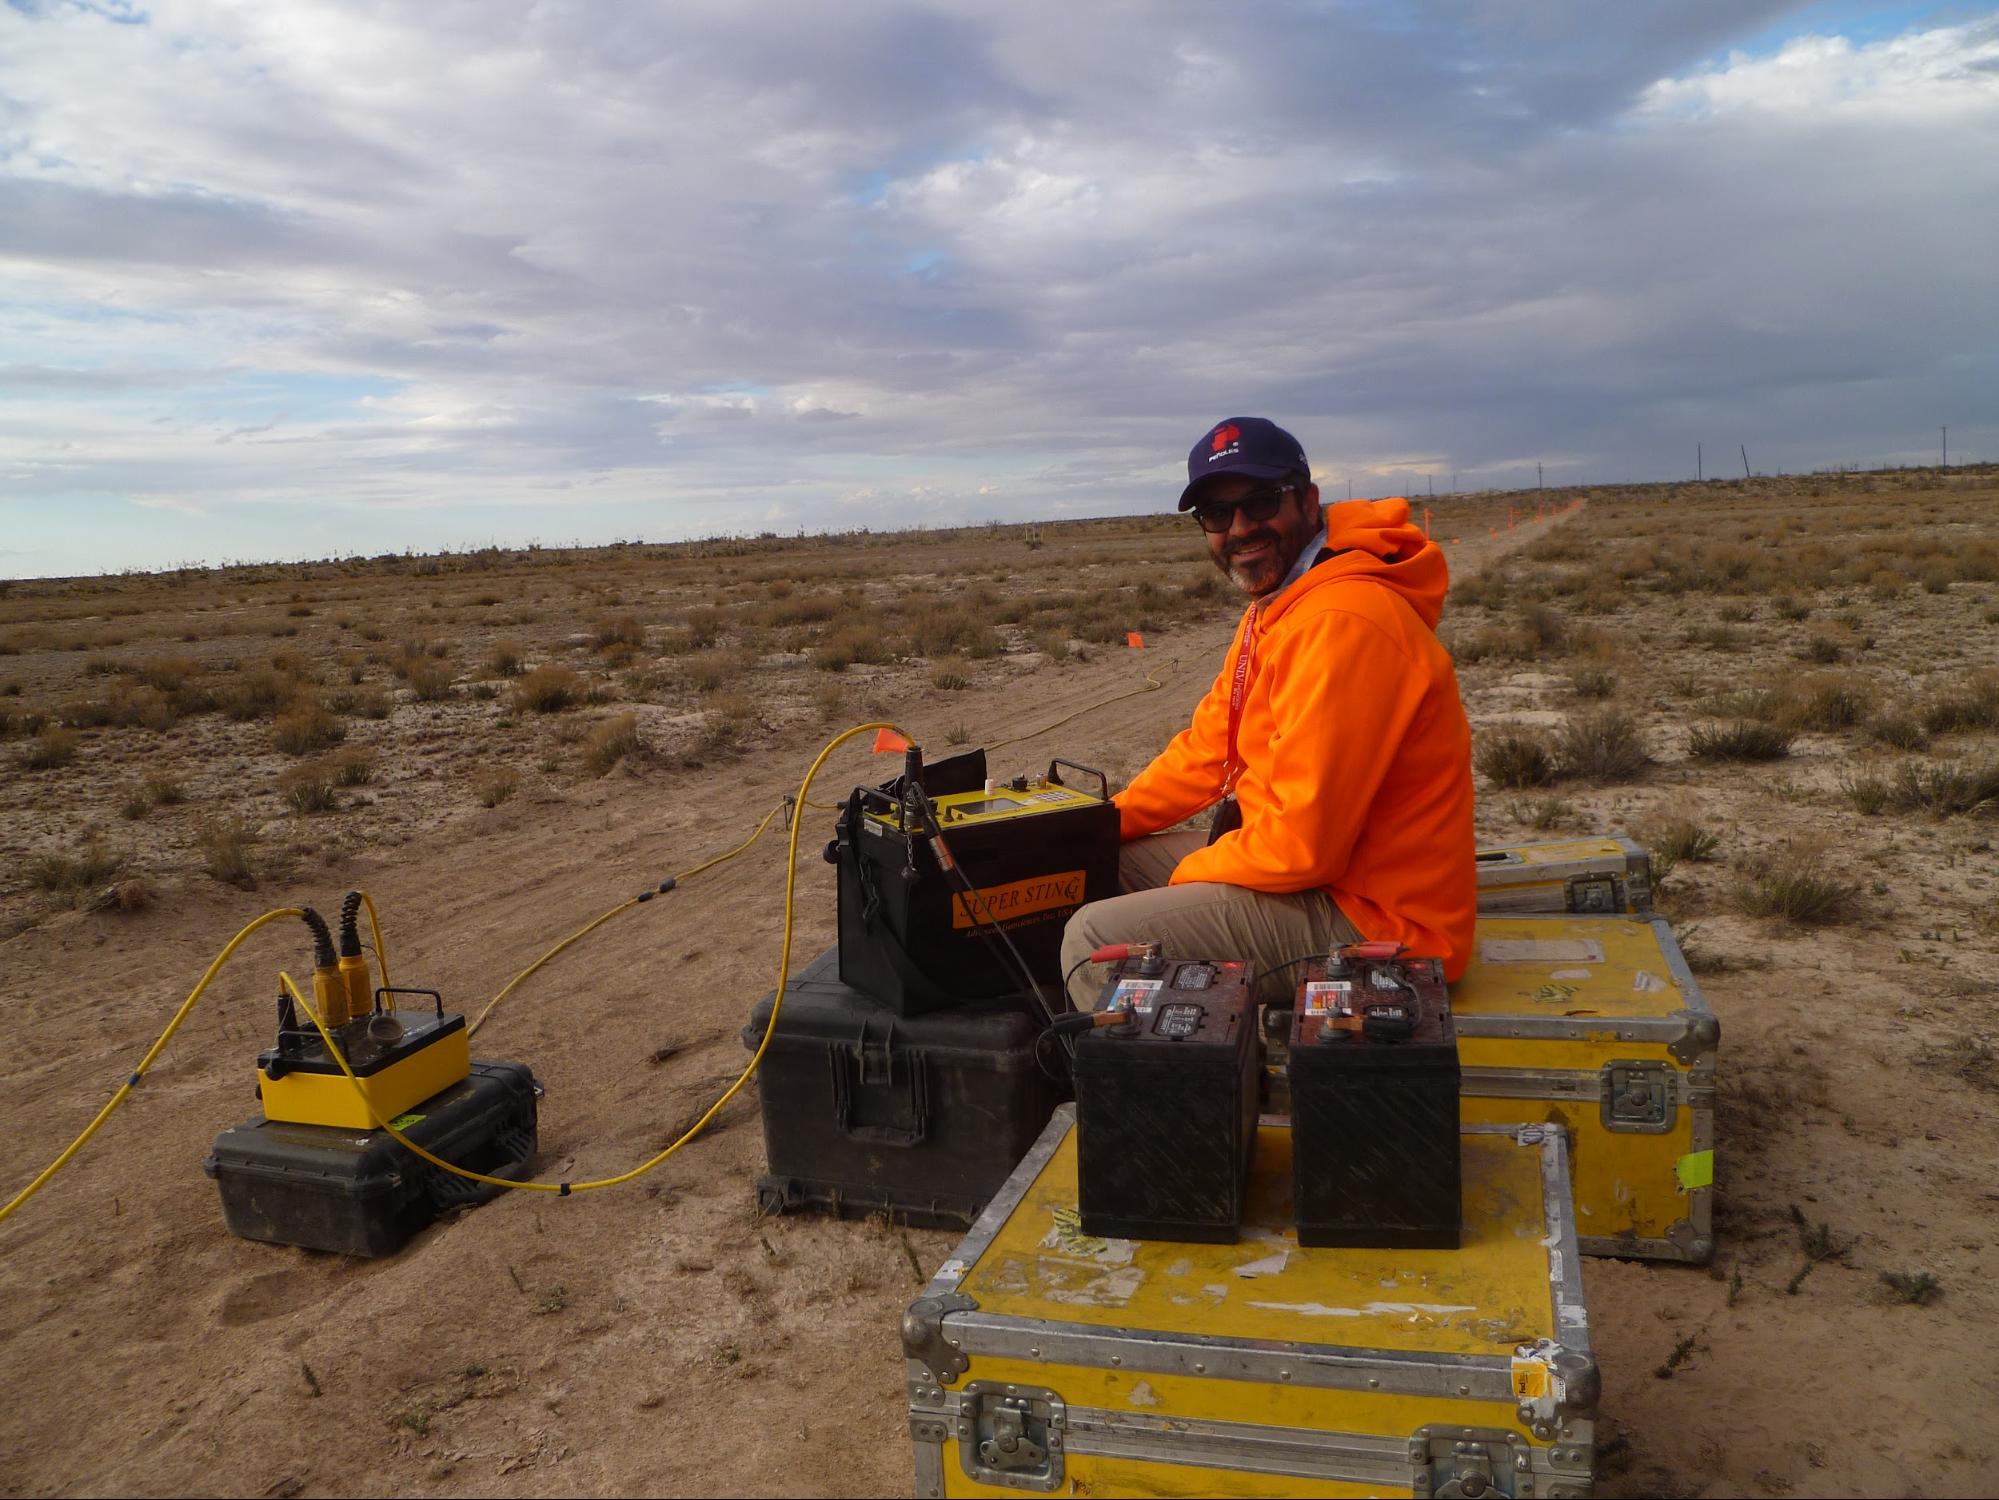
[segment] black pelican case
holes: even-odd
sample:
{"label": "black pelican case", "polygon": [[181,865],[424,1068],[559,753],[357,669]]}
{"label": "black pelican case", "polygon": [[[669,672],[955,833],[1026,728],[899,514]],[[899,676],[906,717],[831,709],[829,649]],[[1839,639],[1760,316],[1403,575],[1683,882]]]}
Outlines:
{"label": "black pelican case", "polygon": [[[227,1226],[237,1236],[371,1258],[392,1254],[444,1212],[486,1201],[505,1189],[458,1178],[422,1160],[385,1133],[269,1120],[260,1116],[220,1134],[203,1168],[218,1184]],[[395,1123],[408,1138],[449,1162],[491,1176],[525,1178],[536,1147],[539,1086],[525,1065],[473,1060],[469,1076],[418,1105]]]}
{"label": "black pelican case", "polygon": [[[850,1218],[880,1213],[917,1227],[968,1227],[1036,1139],[1064,1093],[1036,1061],[1035,1045],[1042,1028],[1028,998],[1016,996],[969,1000],[945,1010],[909,1018],[841,981],[837,945],[790,976],[769,1049],[758,1074],[768,1171],[756,1184],[760,1206],[768,1213],[816,1207]],[[741,1038],[752,1051],[765,1035],[775,995],[759,1000]]]}

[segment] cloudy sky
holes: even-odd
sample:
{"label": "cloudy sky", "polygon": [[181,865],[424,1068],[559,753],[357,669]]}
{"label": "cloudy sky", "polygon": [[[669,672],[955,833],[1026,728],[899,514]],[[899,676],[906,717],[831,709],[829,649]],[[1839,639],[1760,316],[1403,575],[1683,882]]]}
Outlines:
{"label": "cloudy sky", "polygon": [[1188,445],[1216,416],[1267,413],[1298,432],[1331,494],[1507,485],[1690,475],[1698,441],[1724,473],[1744,442],[1757,470],[1932,461],[1945,423],[1953,456],[1999,458],[1999,17],[1990,5],[1671,0],[1349,0],[1344,3],[1012,4],[293,0],[0,0],[0,577],[391,550],[1088,515],[1171,506]]}

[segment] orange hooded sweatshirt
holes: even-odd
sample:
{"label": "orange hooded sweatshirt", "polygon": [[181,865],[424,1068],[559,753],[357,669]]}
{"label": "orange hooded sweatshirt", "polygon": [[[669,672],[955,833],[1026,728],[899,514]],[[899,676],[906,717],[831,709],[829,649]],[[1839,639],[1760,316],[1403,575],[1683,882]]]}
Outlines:
{"label": "orange hooded sweatshirt", "polygon": [[1232,683],[1245,651],[1249,654],[1236,740],[1236,787],[1242,826],[1180,861],[1170,883],[1216,882],[1276,893],[1323,888],[1366,938],[1402,942],[1413,955],[1441,957],[1449,980],[1459,978],[1471,954],[1476,900],[1470,734],[1450,658],[1435,635],[1449,579],[1443,551],[1409,523],[1409,503],[1398,499],[1342,502],[1325,508],[1327,558],[1245,615],[1223,670],[1186,729],[1116,797],[1126,841],[1166,829],[1217,801],[1226,788]]}

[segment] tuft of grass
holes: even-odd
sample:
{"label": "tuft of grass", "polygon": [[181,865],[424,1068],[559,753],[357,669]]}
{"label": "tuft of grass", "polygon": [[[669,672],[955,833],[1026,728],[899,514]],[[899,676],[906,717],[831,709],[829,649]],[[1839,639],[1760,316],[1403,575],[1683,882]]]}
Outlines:
{"label": "tuft of grass", "polygon": [[582,750],[583,764],[592,775],[600,777],[606,774],[623,758],[639,749],[640,743],[636,714],[626,713],[598,725],[584,738]]}
{"label": "tuft of grass", "polygon": [[1518,821],[1538,831],[1548,831],[1569,825],[1572,821],[1576,810],[1574,802],[1556,795],[1544,795],[1513,802],[1507,809],[1509,815]]}
{"label": "tuft of grass", "polygon": [[37,771],[59,769],[73,762],[77,753],[78,735],[70,729],[53,726],[42,726],[17,756],[18,763],[24,770]]}
{"label": "tuft of grass", "polygon": [[1927,765],[1915,762],[1904,763],[1887,784],[1887,805],[1895,811],[1923,811],[1940,818],[1978,811],[1999,801],[1999,760],[1980,767],[1967,768],[1956,764]]}
{"label": "tuft of grass", "polygon": [[1605,783],[1627,781],[1642,775],[1653,762],[1631,715],[1617,709],[1602,708],[1568,717],[1558,734],[1555,749],[1557,763],[1562,773]]}
{"label": "tuft of grass", "polygon": [[333,767],[324,762],[316,762],[291,768],[280,777],[279,788],[282,800],[295,812],[306,815],[337,811],[340,805],[335,787]]}
{"label": "tuft of grass", "polygon": [[1700,863],[1712,860],[1719,846],[1719,835],[1686,817],[1678,817],[1665,822],[1654,829],[1647,843],[1654,860],[1671,864],[1686,862]]}
{"label": "tuft of grass", "polygon": [[1693,758],[1705,760],[1768,761],[1788,756],[1794,737],[1791,731],[1774,725],[1749,721],[1739,721],[1726,725],[1698,725],[1690,732],[1689,753]]}
{"label": "tuft of grass", "polygon": [[[726,622],[726,616],[721,609],[710,606],[700,606],[689,610],[685,618],[688,644],[697,651],[713,646],[719,638]],[[818,618],[831,619],[837,603],[825,615]]]}
{"label": "tuft of grass", "polygon": [[961,661],[953,658],[947,658],[936,663],[930,675],[931,685],[939,691],[953,692],[962,690],[969,686],[970,680],[965,664]]}
{"label": "tuft of grass", "polygon": [[1792,728],[1825,732],[1834,732],[1853,728],[1864,720],[1872,706],[1872,693],[1864,680],[1850,675],[1831,674],[1811,677],[1788,695],[1779,711],[1779,721]]}
{"label": "tuft of grass", "polygon": [[201,831],[198,841],[206,873],[220,882],[246,889],[254,888],[256,880],[250,849],[258,837],[257,825],[246,820],[230,819],[211,823]]}
{"label": "tuft of grass", "polygon": [[1981,673],[1974,677],[1960,690],[1942,694],[1930,701],[1923,711],[1923,726],[1932,735],[1999,728],[1999,674]]}
{"label": "tuft of grass", "polygon": [[155,806],[177,806],[187,801],[187,795],[184,785],[176,779],[160,774],[147,779],[142,789]]}
{"label": "tuft of grass", "polygon": [[546,713],[560,712],[574,706],[584,698],[586,691],[584,682],[576,672],[564,667],[548,665],[539,667],[519,678],[514,686],[513,699],[515,709]]}
{"label": "tuft of grass", "polygon": [[1558,777],[1556,765],[1546,746],[1538,737],[1518,731],[1504,731],[1480,739],[1474,749],[1474,767],[1498,789],[1518,789],[1548,785]]}
{"label": "tuft of grass", "polygon": [[122,867],[122,858],[94,840],[76,855],[52,854],[41,856],[30,862],[27,873],[29,882],[35,889],[74,902],[86,892],[104,883]]}
{"label": "tuft of grass", "polygon": [[1812,635],[1794,653],[1798,659],[1816,664],[1829,665],[1842,661],[1845,656],[1845,648],[1839,640],[1825,635]]}
{"label": "tuft of grass", "polygon": [[522,650],[518,643],[511,640],[500,640],[493,645],[486,662],[486,670],[496,677],[518,677],[524,671],[524,659]]}
{"label": "tuft of grass", "polygon": [[137,821],[146,817],[153,809],[153,801],[143,786],[130,788],[119,804],[119,815],[129,821]]}
{"label": "tuft of grass", "polygon": [[327,749],[344,739],[346,731],[344,722],[336,715],[317,705],[303,704],[279,715],[273,726],[273,744],[280,752],[295,756],[302,756]]}
{"label": "tuft of grass", "polygon": [[455,674],[451,667],[445,662],[426,657],[405,659],[394,664],[392,669],[410,688],[418,701],[432,702],[451,697]]}
{"label": "tuft of grass", "polygon": [[1752,916],[1775,918],[1806,926],[1833,925],[1853,916],[1859,885],[1840,878],[1826,869],[1822,852],[1814,848],[1798,848],[1753,862],[1747,876],[1736,888],[1736,903],[1741,910]]}
{"label": "tuft of grass", "polygon": [[821,670],[839,673],[854,664],[882,664],[890,659],[889,647],[878,626],[865,623],[854,623],[836,629],[811,655],[812,664]]}
{"label": "tuft of grass", "polygon": [[1905,711],[1895,711],[1880,714],[1867,725],[1868,736],[1878,742],[1903,751],[1919,751],[1928,748],[1930,733],[1915,714]]}
{"label": "tuft of grass", "polygon": [[625,615],[613,618],[600,618],[595,625],[593,635],[593,647],[601,652],[621,647],[634,651],[643,649],[646,643],[646,629],[637,616]]}
{"label": "tuft of grass", "polygon": [[1597,667],[1583,667],[1572,673],[1570,679],[1571,690],[1579,698],[1597,700],[1608,699],[1615,694],[1617,686],[1616,674],[1606,669]]}
{"label": "tuft of grass", "polygon": [[513,797],[519,789],[519,775],[511,768],[497,768],[481,775],[475,783],[476,794],[482,806],[492,809]]}
{"label": "tuft of grass", "polygon": [[1914,1306],[1926,1306],[1935,1301],[1942,1293],[1942,1284],[1933,1274],[1924,1271],[1912,1272],[1883,1271],[1880,1275],[1881,1282],[1891,1291],[1896,1301]]}

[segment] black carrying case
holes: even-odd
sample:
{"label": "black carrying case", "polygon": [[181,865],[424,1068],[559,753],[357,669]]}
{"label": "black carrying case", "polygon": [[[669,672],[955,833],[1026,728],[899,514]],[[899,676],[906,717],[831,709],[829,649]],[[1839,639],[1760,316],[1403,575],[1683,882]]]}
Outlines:
{"label": "black carrying case", "polygon": [[[1385,1041],[1329,1025],[1323,1016],[1297,1014],[1288,1052],[1296,1224],[1301,1246],[1459,1249],[1461,1236],[1460,1065],[1454,1026],[1437,960],[1402,960],[1420,968],[1421,1015],[1413,1036]],[[1326,960],[1310,961],[1301,989],[1326,979]]]}
{"label": "black carrying case", "polygon": [[[1041,1027],[1024,996],[979,1000],[910,1018],[841,981],[837,946],[790,976],[772,1040],[758,1074],[768,1171],[757,1183],[759,1203],[766,1213],[818,1207],[851,1218],[883,1213],[916,1227],[969,1227],[1043,1129],[1062,1093],[1035,1060],[1035,1043]],[[753,1050],[764,1036],[775,992],[757,1002],[741,1040]]]}
{"label": "black carrying case", "polygon": [[[905,1015],[1020,993],[1025,985],[1008,940],[1029,974],[1059,1007],[1061,941],[1066,921],[1082,904],[1118,895],[1119,814],[1098,771],[1097,800],[996,822],[951,827],[946,839],[963,881],[982,892],[1041,878],[1066,894],[1023,917],[997,916],[1007,931],[1004,942],[987,920],[959,926],[952,918],[965,886],[940,865],[928,830],[907,831],[880,815],[902,807],[902,778],[853,791],[843,809],[825,857],[837,866],[840,979]],[[922,772],[923,787],[934,798],[978,790],[987,773],[984,751],[974,750],[931,763]],[[1060,786],[1060,769],[1087,770],[1059,760],[1050,763],[1047,780]]]}
{"label": "black carrying case", "polygon": [[[504,1189],[453,1176],[416,1156],[382,1131],[362,1131],[257,1118],[221,1133],[203,1167],[217,1183],[229,1230],[243,1237],[372,1258],[393,1253],[444,1212],[489,1200]],[[491,1176],[524,1178],[536,1147],[538,1086],[526,1065],[473,1060],[469,1076],[413,1108],[397,1127],[413,1141],[449,1162]]]}

